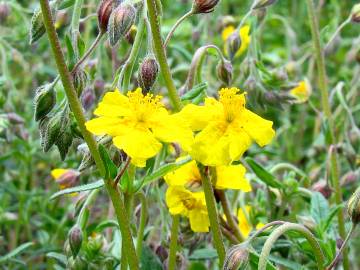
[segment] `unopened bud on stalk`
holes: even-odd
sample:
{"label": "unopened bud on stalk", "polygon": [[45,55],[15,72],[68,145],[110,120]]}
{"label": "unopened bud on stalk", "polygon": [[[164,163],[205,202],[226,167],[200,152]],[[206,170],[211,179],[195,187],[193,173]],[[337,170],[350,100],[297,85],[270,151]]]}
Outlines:
{"label": "unopened bud on stalk", "polygon": [[120,1],[118,0],[102,0],[99,6],[97,11],[98,21],[99,30],[103,33],[104,33],[107,31],[109,19],[111,14],[115,7],[119,5]]}
{"label": "unopened bud on stalk", "polygon": [[65,172],[58,178],[55,181],[61,186],[66,188],[73,187],[79,178],[80,174],[80,172],[72,169],[70,169]]}
{"label": "unopened bud on stalk", "polygon": [[144,59],[139,68],[139,84],[142,89],[144,93],[149,92],[151,88],[154,84],[156,82],[159,71],[159,66],[155,58],[151,56],[149,56]]}
{"label": "unopened bud on stalk", "polygon": [[218,4],[219,0],[194,0],[192,8],[193,13],[196,14],[204,13],[208,13],[212,12],[217,4]]}
{"label": "unopened bud on stalk", "polygon": [[5,2],[1,2],[0,5],[0,24],[3,24],[6,20],[10,14],[10,6],[6,3]]}
{"label": "unopened bud on stalk", "polygon": [[73,78],[73,81],[74,87],[76,90],[78,94],[79,97],[82,93],[87,84],[88,80],[88,78],[87,74],[83,69],[79,68],[72,74]]}
{"label": "unopened bud on stalk", "polygon": [[351,18],[352,22],[356,23],[360,23],[360,3],[355,5],[354,6],[352,9],[351,14]]}
{"label": "unopened bud on stalk", "polygon": [[56,94],[54,90],[53,84],[47,84],[37,88],[34,100],[35,112],[35,120],[38,121],[44,117],[52,110],[56,103]]}
{"label": "unopened bud on stalk", "polygon": [[126,32],[125,39],[128,43],[132,45],[134,43],[135,37],[137,33],[137,29],[136,25],[132,25],[129,31],[127,33]]}
{"label": "unopened bud on stalk", "polygon": [[360,221],[360,187],[358,187],[356,191],[354,193],[349,200],[347,208],[348,213],[351,219],[354,224],[358,224]]}
{"label": "unopened bud on stalk", "polygon": [[116,8],[111,14],[108,25],[108,30],[107,28],[110,44],[111,46],[115,46],[118,41],[123,37],[125,36],[128,31],[129,31],[135,20],[136,14],[136,10],[133,5],[129,4],[122,4]]}
{"label": "unopened bud on stalk", "polygon": [[242,42],[239,34],[238,31],[235,31],[227,38],[226,43],[227,51],[231,60],[233,60],[234,57],[240,48]]}
{"label": "unopened bud on stalk", "polygon": [[249,254],[248,247],[247,243],[243,243],[235,246],[229,249],[227,252],[223,268],[223,270],[242,270],[247,269],[247,267],[249,263]]}
{"label": "unopened bud on stalk", "polygon": [[[46,30],[45,31],[45,26],[43,22],[43,18],[42,14],[41,9],[37,9],[34,13],[31,21],[30,36],[30,44],[33,44],[42,37]],[[50,7],[52,15],[54,16],[56,9],[56,1],[51,1],[50,3]]]}
{"label": "unopened bud on stalk", "polygon": [[70,229],[69,236],[68,235],[69,242],[73,257],[76,258],[80,250],[82,243],[83,240],[82,231],[79,225],[77,224]]}
{"label": "unopened bud on stalk", "polygon": [[43,149],[44,153],[45,152],[49,151],[52,146],[56,141],[60,133],[61,129],[61,116],[58,114],[48,119],[50,120],[46,121],[45,120],[43,124],[46,126],[40,126],[40,129],[45,129],[45,133],[41,137],[42,141],[41,142]]}
{"label": "unopened bud on stalk", "polygon": [[220,80],[227,86],[229,86],[231,83],[233,75],[233,68],[232,63],[226,60],[224,61],[220,61],[218,65],[217,66],[217,75]]}
{"label": "unopened bud on stalk", "polygon": [[254,8],[255,9],[263,8],[271,5],[275,3],[278,0],[258,0],[258,1]]}

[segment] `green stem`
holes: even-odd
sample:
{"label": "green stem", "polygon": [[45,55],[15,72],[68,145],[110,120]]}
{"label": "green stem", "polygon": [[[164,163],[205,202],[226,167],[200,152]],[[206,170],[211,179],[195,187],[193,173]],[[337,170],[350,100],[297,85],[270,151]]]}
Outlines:
{"label": "green stem", "polygon": [[[54,57],[69,104],[70,108],[73,113],[85,141],[86,142],[98,169],[103,176],[105,173],[105,168],[98,150],[96,141],[90,132],[86,130],[85,123],[86,120],[83,112],[81,104],[78,98],[72,82],[71,76],[67,67],[57,34],[54,26],[49,4],[48,0],[40,0],[40,3],[43,16],[43,20]],[[127,239],[127,249],[130,268],[135,270],[139,269],[139,265],[132,239],[128,220],[126,214],[124,203],[118,190],[113,188],[110,179],[104,179],[104,183],[113,204],[123,238]]]}
{"label": "green stem", "polygon": [[147,210],[148,212],[147,206],[147,202],[144,193],[141,192],[136,195],[139,197],[141,205],[140,221],[138,231],[137,238],[136,251],[139,258],[141,257],[142,248],[144,233],[146,224],[147,216]]}
{"label": "green stem", "polygon": [[335,39],[344,27],[351,22],[351,16],[349,16],[336,30],[325,46],[325,51],[329,48]]}
{"label": "green stem", "polygon": [[156,4],[156,0],[147,0],[148,14],[152,34],[153,38],[154,50],[156,57],[159,63],[160,69],[164,79],[168,92],[169,98],[173,106],[175,111],[179,111],[181,109],[182,105],[181,101],[172,78],[171,72],[167,62],[165,50],[164,51],[161,35],[160,28],[160,24],[159,22],[160,18],[157,13]]}
{"label": "green stem", "polygon": [[173,215],[173,221],[171,229],[170,252],[169,250],[169,253],[168,270],[175,270],[176,268],[176,257],[177,247],[178,237],[179,227],[180,217],[179,215],[175,215],[174,217]]}
{"label": "green stem", "polygon": [[[317,65],[318,75],[318,79],[319,87],[321,94],[322,108],[325,115],[326,121],[328,121],[330,132],[330,139],[329,146],[336,144],[335,140],[334,127],[328,93],[328,89],[325,64],[324,53],[321,46],[318,20],[316,16],[316,12],[313,0],[306,0],[309,17],[311,28],[315,56]],[[340,205],[342,202],[342,193],[340,185],[337,156],[335,151],[331,156],[331,166],[332,184],[335,190],[335,200],[337,205]],[[344,217],[342,211],[338,211],[338,219],[339,233],[342,239],[344,239],[346,235]],[[344,250],[343,257],[343,266],[344,270],[349,270],[349,262],[348,255],[346,250]]]}
{"label": "green stem", "polygon": [[270,235],[266,241],[264,245],[259,259],[258,270],[266,270],[267,266],[267,259],[270,254],[271,249],[279,237],[289,231],[294,231],[298,232],[304,236],[308,241],[314,252],[314,255],[316,259],[319,270],[325,270],[324,264],[325,262],[325,258],[322,252],[319,244],[316,239],[310,231],[305,227],[298,224],[292,223],[285,223],[273,231]]}
{"label": "green stem", "polygon": [[225,255],[225,249],[220,228],[216,204],[214,193],[210,179],[207,172],[206,171],[207,170],[205,167],[205,171],[202,175],[202,182],[203,188],[205,195],[206,205],[207,207],[210,224],[214,245],[217,251],[217,252],[219,259],[220,269],[222,266],[224,261]]}
{"label": "green stem", "polygon": [[163,47],[166,48],[170,40],[174,33],[177,28],[184,20],[192,15],[193,15],[193,9],[192,9],[185,14],[179,19],[177,21],[173,26],[169,33],[168,34],[165,40]]}
{"label": "green stem", "polygon": [[80,20],[82,7],[83,3],[84,0],[76,0],[74,5],[72,18],[71,25],[71,29],[73,41],[73,43],[76,39],[76,35],[79,31]]}

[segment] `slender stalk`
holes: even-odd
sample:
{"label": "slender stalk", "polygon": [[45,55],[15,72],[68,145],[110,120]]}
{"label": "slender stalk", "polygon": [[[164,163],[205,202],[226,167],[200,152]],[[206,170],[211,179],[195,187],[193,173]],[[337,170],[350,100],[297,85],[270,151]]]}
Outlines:
{"label": "slender stalk", "polygon": [[273,231],[270,235],[266,241],[264,245],[259,259],[258,270],[266,270],[267,263],[267,259],[270,254],[271,249],[274,244],[279,237],[289,231],[294,231],[298,232],[304,236],[308,241],[314,252],[314,255],[316,259],[319,270],[325,270],[324,264],[325,262],[325,258],[322,252],[319,244],[316,239],[313,235],[308,229],[301,225],[293,223],[285,223]]}
{"label": "slender stalk", "polygon": [[356,227],[356,224],[354,223],[352,223],[352,226],[350,230],[339,251],[334,259],[330,264],[330,265],[326,267],[326,270],[330,270],[337,264],[340,259],[340,256],[344,250],[348,242]]}
{"label": "slender stalk", "polygon": [[217,209],[215,200],[214,193],[210,179],[208,174],[205,170],[205,173],[202,173],[202,182],[203,188],[205,195],[206,205],[207,207],[210,224],[214,245],[217,251],[217,252],[219,259],[220,269],[223,265],[225,256],[225,249],[220,228],[218,217]]}
{"label": "slender stalk", "polygon": [[243,235],[242,235],[237,223],[235,221],[231,212],[230,206],[225,193],[223,190],[216,190],[216,192],[220,201],[226,217],[226,220],[231,229],[232,232],[240,242],[243,242],[245,239]]}
{"label": "slender stalk", "polygon": [[[70,108],[73,113],[83,137],[89,148],[98,169],[103,176],[105,173],[105,168],[98,150],[96,141],[90,132],[86,130],[85,123],[86,120],[83,112],[81,104],[77,96],[76,90],[74,88],[69,70],[68,70],[56,31],[54,26],[49,4],[48,0],[40,0],[40,3],[43,16],[43,20],[54,57],[69,104]],[[127,249],[130,269],[139,270],[139,265],[132,239],[124,204],[120,194],[117,190],[113,188],[110,179],[104,179],[104,183],[113,204],[123,238],[127,239]]]}
{"label": "slender stalk", "polygon": [[161,35],[159,22],[160,18],[157,13],[156,4],[156,0],[147,0],[148,13],[149,23],[150,21],[151,30],[153,38],[154,50],[156,57],[159,63],[160,69],[164,79],[168,92],[169,98],[173,106],[175,111],[179,111],[181,109],[182,105],[181,101],[171,75],[170,69],[167,62],[165,50],[164,51]]}
{"label": "slender stalk", "polygon": [[167,36],[163,45],[164,48],[166,48],[170,40],[174,33],[177,28],[184,20],[193,15],[193,9],[192,9],[185,14],[175,23],[170,31]]}
{"label": "slender stalk", "polygon": [[173,221],[171,229],[170,252],[169,250],[169,253],[168,270],[175,270],[176,268],[176,258],[177,246],[179,227],[180,217],[179,215],[175,215],[174,217],[173,215]]}
{"label": "slender stalk", "polygon": [[76,36],[79,31],[79,27],[80,21],[81,13],[83,2],[85,0],[76,0],[74,5],[72,18],[71,23],[71,30],[72,38],[75,45],[76,43]]}
{"label": "slender stalk", "polygon": [[117,186],[120,180],[126,171],[126,169],[129,167],[131,159],[128,155],[128,157],[126,159],[125,163],[122,168],[116,176],[114,180],[114,189]]}
{"label": "slender stalk", "polygon": [[[312,37],[314,45],[314,51],[317,65],[318,75],[318,79],[319,87],[321,94],[322,108],[329,125],[330,133],[330,146],[335,145],[335,141],[334,126],[329,99],[324,55],[323,51],[321,47],[318,20],[316,16],[316,12],[313,0],[306,0],[310,23],[311,27]],[[335,190],[335,201],[338,206],[342,203],[342,193],[340,183],[338,168],[337,155],[335,151],[331,156],[331,166],[332,184]],[[342,239],[344,239],[346,235],[345,228],[344,216],[342,211],[338,211],[338,219],[339,233]],[[343,257],[343,266],[344,270],[349,270],[349,262],[348,255],[346,250],[344,250]]]}
{"label": "slender stalk", "polygon": [[335,39],[344,27],[351,22],[351,16],[349,16],[336,30],[325,46],[324,50],[326,51],[331,45]]}
{"label": "slender stalk", "polygon": [[141,205],[140,220],[137,237],[136,251],[139,258],[141,257],[142,248],[144,233],[146,224],[147,216],[147,210],[148,212],[147,206],[147,202],[144,193],[141,192],[136,195],[139,197]]}
{"label": "slender stalk", "polygon": [[281,225],[285,224],[287,222],[281,221],[273,221],[271,222],[266,224],[254,233],[254,234],[249,237],[248,242],[250,242],[254,239],[259,235],[269,228],[274,226]]}

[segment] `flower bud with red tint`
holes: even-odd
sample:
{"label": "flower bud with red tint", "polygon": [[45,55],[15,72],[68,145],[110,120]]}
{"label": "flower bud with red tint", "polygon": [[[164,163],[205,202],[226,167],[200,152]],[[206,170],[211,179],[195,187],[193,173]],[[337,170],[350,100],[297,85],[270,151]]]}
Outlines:
{"label": "flower bud with red tint", "polygon": [[212,12],[217,4],[218,4],[219,0],[194,0],[192,10],[194,14],[207,13],[208,13]]}

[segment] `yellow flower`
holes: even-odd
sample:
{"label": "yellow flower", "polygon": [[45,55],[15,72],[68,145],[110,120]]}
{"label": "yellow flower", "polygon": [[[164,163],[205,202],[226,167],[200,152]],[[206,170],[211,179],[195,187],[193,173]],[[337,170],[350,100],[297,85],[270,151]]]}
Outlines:
{"label": "yellow flower", "polygon": [[142,90],[139,88],[134,91],[128,92],[126,96],[121,94],[117,89],[113,92],[106,93],[103,99],[99,104],[94,113],[99,117],[86,122],[86,128],[95,135],[102,135],[106,134],[112,136],[114,145],[125,152],[130,157],[133,164],[139,167],[145,167],[147,159],[155,156],[160,150],[162,146],[162,142],[168,143],[173,142],[178,142],[187,151],[193,139],[191,130],[185,125],[183,120],[176,114],[170,115],[161,102],[161,96],[154,96],[151,94],[143,95]]}
{"label": "yellow flower", "polygon": [[[250,26],[248,25],[244,25],[246,26],[241,27],[239,31],[239,35],[241,40],[241,46],[235,55],[235,57],[237,57],[241,55],[246,51],[249,46],[251,39],[250,35],[249,34],[250,30]],[[234,26],[231,25],[224,28],[221,35],[222,35],[222,39],[224,43],[225,43],[230,35],[236,30]],[[225,45],[224,47],[224,51],[225,55],[228,55],[227,49]]]}
{"label": "yellow flower", "polygon": [[[216,189],[234,189],[241,190],[245,192],[251,191],[251,187],[249,181],[245,178],[245,174],[246,170],[244,166],[240,165],[231,165],[229,166],[220,166],[216,167],[216,182],[214,185]],[[178,169],[165,175],[164,179],[169,186],[183,186],[187,188],[194,189],[202,186],[201,177],[196,161],[192,161],[182,166]]]}
{"label": "yellow flower", "polygon": [[[78,171],[72,169],[68,169],[56,168],[58,169],[54,169],[51,171],[51,175],[58,184],[59,184],[61,190],[62,189],[69,188],[74,186],[80,174]],[[70,195],[74,196],[78,194],[76,193],[71,193]]]}
{"label": "yellow flower", "polygon": [[245,108],[245,93],[237,94],[240,90],[236,88],[224,88],[219,91],[220,97],[219,101],[213,98],[206,98],[204,106],[190,104],[184,107],[180,114],[187,120],[194,131],[199,131],[196,135],[190,153],[193,158],[205,165],[211,166],[230,165],[234,160],[238,160],[249,147],[254,140],[261,147],[270,143],[276,133],[272,128],[273,122],[264,119]]}
{"label": "yellow flower", "polygon": [[[238,209],[238,214],[237,216],[239,224],[238,225],[241,232],[244,237],[247,238],[252,230],[253,228],[248,219],[248,218],[251,208],[250,206],[245,206],[245,208],[246,214],[242,208]],[[265,225],[261,222],[256,225],[256,229],[259,229],[263,227]]]}
{"label": "yellow flower", "polygon": [[302,103],[306,102],[309,98],[312,92],[311,86],[307,80],[303,80],[305,81],[298,82],[300,83],[294,88],[290,90],[290,94],[296,99],[295,103]]}
{"label": "yellow flower", "polygon": [[208,232],[210,224],[207,211],[204,192],[201,191],[197,192],[192,192],[180,186],[170,186],[166,192],[166,202],[170,212],[173,215],[181,215],[189,218],[190,224],[191,229],[195,232]]}

